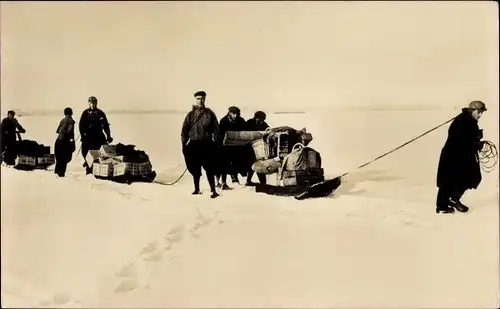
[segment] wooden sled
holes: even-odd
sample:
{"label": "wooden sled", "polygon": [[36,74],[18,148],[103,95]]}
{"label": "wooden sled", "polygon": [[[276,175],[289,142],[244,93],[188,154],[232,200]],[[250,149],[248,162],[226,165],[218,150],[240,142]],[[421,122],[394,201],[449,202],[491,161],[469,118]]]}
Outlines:
{"label": "wooden sled", "polygon": [[284,196],[292,196],[298,200],[302,200],[310,198],[317,198],[330,196],[341,184],[341,177],[336,178],[317,183],[311,186],[277,186],[264,184],[256,184],[256,192],[261,193],[265,193],[269,195]]}
{"label": "wooden sled", "polygon": [[129,173],[119,176],[109,176],[109,177],[93,175],[96,179],[112,181],[113,182],[130,185],[130,184],[139,182],[144,183],[155,183],[156,173],[157,172],[153,171],[145,175],[133,175]]}

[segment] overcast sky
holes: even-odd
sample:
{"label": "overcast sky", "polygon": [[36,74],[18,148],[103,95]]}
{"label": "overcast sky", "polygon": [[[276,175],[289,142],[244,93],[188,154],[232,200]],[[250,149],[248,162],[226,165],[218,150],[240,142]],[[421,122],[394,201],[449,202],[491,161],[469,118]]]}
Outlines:
{"label": "overcast sky", "polygon": [[498,105],[498,28],[497,7],[494,2],[386,2],[277,2],[273,3],[245,2],[111,2],[1,2],[1,83],[2,114],[8,106],[23,109],[56,109],[68,106],[86,108],[88,95],[97,96],[102,109],[189,109],[195,91],[201,89],[208,91],[207,104],[220,107],[235,105],[252,108],[300,109],[369,104],[461,106],[474,99],[484,100],[489,106]]}

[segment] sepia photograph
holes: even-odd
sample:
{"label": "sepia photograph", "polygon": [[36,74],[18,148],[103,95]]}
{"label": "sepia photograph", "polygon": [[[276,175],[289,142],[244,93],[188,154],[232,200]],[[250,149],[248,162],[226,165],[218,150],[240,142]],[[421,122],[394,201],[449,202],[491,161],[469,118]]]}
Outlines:
{"label": "sepia photograph", "polygon": [[499,139],[499,9],[494,1],[0,1],[1,224],[1,306],[7,308],[500,308]]}

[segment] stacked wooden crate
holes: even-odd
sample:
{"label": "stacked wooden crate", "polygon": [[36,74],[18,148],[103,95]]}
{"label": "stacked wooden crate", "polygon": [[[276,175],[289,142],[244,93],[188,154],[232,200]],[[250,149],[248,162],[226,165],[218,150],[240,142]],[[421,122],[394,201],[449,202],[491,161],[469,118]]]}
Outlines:
{"label": "stacked wooden crate", "polygon": [[93,165],[93,175],[101,177],[117,177],[129,175],[132,176],[141,176],[146,175],[152,172],[152,166],[146,154],[140,161],[131,160],[125,155],[117,154],[117,145],[103,145],[99,151],[92,151],[91,153],[95,159]]}
{"label": "stacked wooden crate", "polygon": [[46,146],[37,143],[33,141],[25,140],[19,143],[17,166],[24,167],[30,169],[45,169],[49,166],[55,164],[55,155],[50,153],[50,146]]}
{"label": "stacked wooden crate", "polygon": [[277,137],[273,140],[270,140],[265,136],[256,140],[252,142],[252,146],[257,160],[263,160],[271,158],[279,157],[280,160],[290,153],[292,145],[290,145],[289,140],[289,134],[286,132],[278,132],[274,134]]}

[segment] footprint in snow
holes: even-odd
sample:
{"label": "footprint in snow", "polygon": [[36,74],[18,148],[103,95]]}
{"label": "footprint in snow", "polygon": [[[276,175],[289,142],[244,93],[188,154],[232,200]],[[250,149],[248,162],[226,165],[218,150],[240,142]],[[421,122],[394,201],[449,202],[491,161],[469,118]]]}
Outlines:
{"label": "footprint in snow", "polygon": [[178,242],[182,240],[185,232],[185,228],[183,225],[179,225],[170,230],[165,236],[165,239],[170,242]]}

